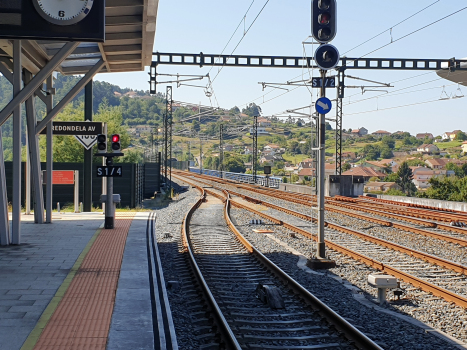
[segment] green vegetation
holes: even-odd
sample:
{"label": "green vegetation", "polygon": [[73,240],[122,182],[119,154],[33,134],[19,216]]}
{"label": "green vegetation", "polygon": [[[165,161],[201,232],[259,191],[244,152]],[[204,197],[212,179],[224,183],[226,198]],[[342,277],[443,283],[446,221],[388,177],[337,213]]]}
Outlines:
{"label": "green vegetation", "polygon": [[395,182],[401,187],[401,191],[407,195],[410,196],[414,195],[417,191],[415,184],[412,182],[413,178],[413,174],[412,171],[407,163],[408,162],[403,162],[399,169],[397,173],[397,178]]}

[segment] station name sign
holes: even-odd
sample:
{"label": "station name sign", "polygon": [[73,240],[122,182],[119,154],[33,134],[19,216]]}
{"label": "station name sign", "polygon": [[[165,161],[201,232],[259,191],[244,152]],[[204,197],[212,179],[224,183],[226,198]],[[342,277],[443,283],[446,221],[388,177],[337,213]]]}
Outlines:
{"label": "station name sign", "polygon": [[[103,123],[99,122],[60,122],[56,121],[58,122],[53,122],[52,131],[53,135],[97,135],[103,133]],[[44,128],[41,132],[41,134],[46,134],[48,128]]]}

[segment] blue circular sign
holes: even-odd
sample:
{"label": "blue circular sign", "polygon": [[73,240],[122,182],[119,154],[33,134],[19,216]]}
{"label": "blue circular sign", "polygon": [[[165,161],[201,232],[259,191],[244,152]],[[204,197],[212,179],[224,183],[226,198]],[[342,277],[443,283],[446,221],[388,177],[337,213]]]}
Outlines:
{"label": "blue circular sign", "polygon": [[332,108],[332,104],[330,100],[329,99],[325,97],[321,97],[316,101],[315,106],[317,113],[321,114],[325,114],[329,113]]}

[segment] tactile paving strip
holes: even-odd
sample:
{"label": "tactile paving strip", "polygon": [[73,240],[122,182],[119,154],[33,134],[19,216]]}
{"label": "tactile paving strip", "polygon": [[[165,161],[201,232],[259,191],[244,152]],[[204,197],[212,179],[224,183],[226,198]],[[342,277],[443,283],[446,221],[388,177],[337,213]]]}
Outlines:
{"label": "tactile paving strip", "polygon": [[116,292],[126,239],[133,218],[135,213],[119,213],[115,221],[115,229],[102,230],[87,254],[66,292],[43,331],[34,348],[36,350],[105,350],[115,299]]}

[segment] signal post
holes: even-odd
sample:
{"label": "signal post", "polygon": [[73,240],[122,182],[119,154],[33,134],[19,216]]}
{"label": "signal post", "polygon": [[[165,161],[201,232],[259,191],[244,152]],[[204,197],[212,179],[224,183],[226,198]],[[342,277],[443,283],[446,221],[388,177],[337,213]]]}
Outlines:
{"label": "signal post", "polygon": [[113,157],[117,157],[125,155],[121,151],[120,135],[116,134],[112,135],[110,139],[111,141],[111,148],[112,152],[108,153],[107,150],[107,135],[103,134],[99,134],[97,137],[97,146],[98,152],[96,156],[106,157],[105,166],[97,166],[97,177],[107,177],[107,185],[106,194],[101,194],[101,200],[105,205],[105,223],[104,225],[105,229],[114,229],[115,213],[115,204],[120,202],[120,194],[113,194],[113,177],[122,177],[122,166],[113,166]]}
{"label": "signal post", "polygon": [[318,182],[316,185],[318,192],[317,204],[318,208],[318,228],[316,256],[309,260],[307,265],[312,268],[330,268],[335,267],[335,262],[326,258],[324,233],[325,219],[325,200],[324,196],[325,182],[325,138],[326,122],[325,115],[331,110],[332,106],[331,102],[326,96],[326,76],[327,70],[334,68],[338,63],[340,58],[338,50],[332,45],[328,44],[336,35],[337,12],[337,8],[336,0],[312,0],[312,34],[314,39],[321,43],[315,53],[314,59],[317,65],[320,69],[321,76],[320,83],[320,97],[315,103],[315,108],[318,115],[318,120],[317,125],[319,138],[318,145],[318,149],[312,149],[318,151]]}

